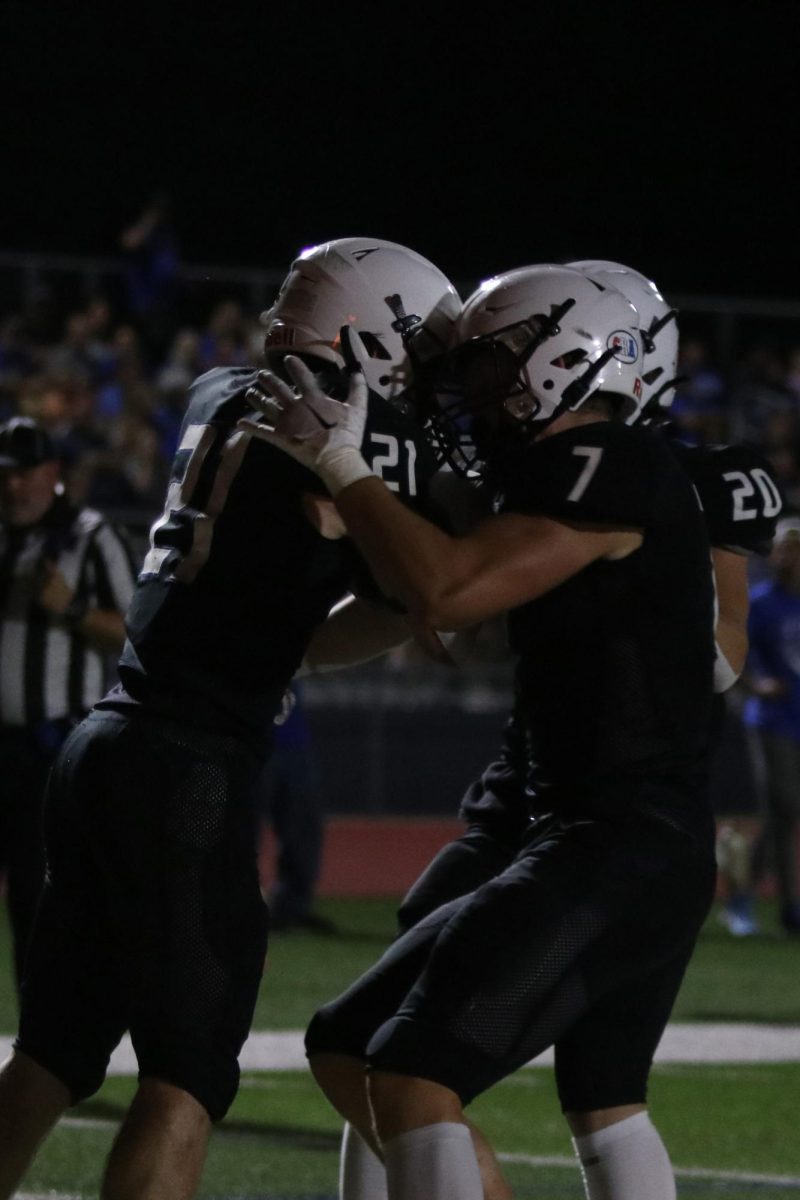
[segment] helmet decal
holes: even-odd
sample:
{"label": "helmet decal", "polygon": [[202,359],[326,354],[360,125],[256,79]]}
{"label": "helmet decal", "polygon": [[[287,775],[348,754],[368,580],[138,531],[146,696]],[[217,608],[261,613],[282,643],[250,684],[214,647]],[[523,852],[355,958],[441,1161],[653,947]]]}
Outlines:
{"label": "helmet decal", "polygon": [[580,260],[569,263],[599,285],[615,287],[632,303],[638,312],[642,355],[640,366],[641,376],[641,389],[637,408],[628,417],[629,422],[663,419],[674,397],[676,385],[680,382],[677,365],[678,343],[677,310],[669,305],[654,282],[637,270],[617,262],[605,260]]}
{"label": "helmet decal", "polygon": [[635,337],[628,330],[615,330],[609,336],[606,346],[614,351],[614,357],[620,361],[627,363],[635,363],[639,356],[639,348]]}

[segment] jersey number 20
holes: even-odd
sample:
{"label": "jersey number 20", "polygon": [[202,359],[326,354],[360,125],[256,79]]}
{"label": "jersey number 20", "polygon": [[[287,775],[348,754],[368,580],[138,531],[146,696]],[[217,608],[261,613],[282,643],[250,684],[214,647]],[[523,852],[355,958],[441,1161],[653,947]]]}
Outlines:
{"label": "jersey number 20", "polygon": [[780,494],[766,471],[758,466],[747,472],[737,470],[724,473],[723,478],[733,484],[733,520],[738,521],[755,519],[761,516],[771,519],[780,512],[782,505]]}

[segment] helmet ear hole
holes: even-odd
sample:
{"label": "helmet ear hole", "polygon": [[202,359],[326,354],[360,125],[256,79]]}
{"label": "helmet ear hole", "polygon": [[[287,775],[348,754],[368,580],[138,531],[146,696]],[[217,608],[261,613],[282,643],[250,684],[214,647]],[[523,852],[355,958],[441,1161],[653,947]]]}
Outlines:
{"label": "helmet ear hole", "polygon": [[363,346],[370,358],[374,359],[387,360],[391,360],[391,355],[386,348],[375,334],[371,332],[359,329],[358,333]]}
{"label": "helmet ear hole", "polygon": [[569,369],[581,362],[587,357],[587,353],[585,349],[581,348],[577,348],[568,351],[554,360],[551,365],[557,366],[563,369]]}

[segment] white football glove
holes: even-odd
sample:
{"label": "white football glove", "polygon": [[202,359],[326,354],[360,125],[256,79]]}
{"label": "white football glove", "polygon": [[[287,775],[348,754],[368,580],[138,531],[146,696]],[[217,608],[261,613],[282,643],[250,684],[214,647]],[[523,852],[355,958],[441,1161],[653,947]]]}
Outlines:
{"label": "white football glove", "polygon": [[294,388],[267,370],[260,371],[256,383],[246,390],[246,399],[261,415],[260,419],[243,418],[237,423],[240,429],[285,451],[320,477],[334,498],[343,488],[374,473],[360,453],[367,413],[368,388],[363,372],[356,367],[351,370],[347,400],[343,403],[328,396],[320,387],[312,371],[296,356],[287,356],[284,362]]}

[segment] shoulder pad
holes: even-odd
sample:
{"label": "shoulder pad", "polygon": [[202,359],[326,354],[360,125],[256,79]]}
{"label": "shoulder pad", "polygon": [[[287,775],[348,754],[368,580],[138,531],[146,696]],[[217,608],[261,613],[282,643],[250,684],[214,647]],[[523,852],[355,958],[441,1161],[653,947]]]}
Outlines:
{"label": "shoulder pad", "polygon": [[771,547],[777,522],[785,503],[769,461],[757,450],[747,444],[733,444],[690,448],[681,458],[697,490],[704,511],[711,545],[743,554],[768,554]]}
{"label": "shoulder pad", "polygon": [[557,518],[616,526],[642,527],[651,520],[657,500],[664,496],[659,491],[660,476],[677,472],[677,467],[655,434],[610,421],[606,421],[571,429],[545,438],[530,447],[505,485],[500,511],[536,512]]}
{"label": "shoulder pad", "polygon": [[237,406],[244,408],[244,392],[256,379],[258,373],[256,367],[215,367],[194,380],[189,389],[187,407],[182,426],[216,424],[235,419],[230,410],[231,402],[235,401]]}

